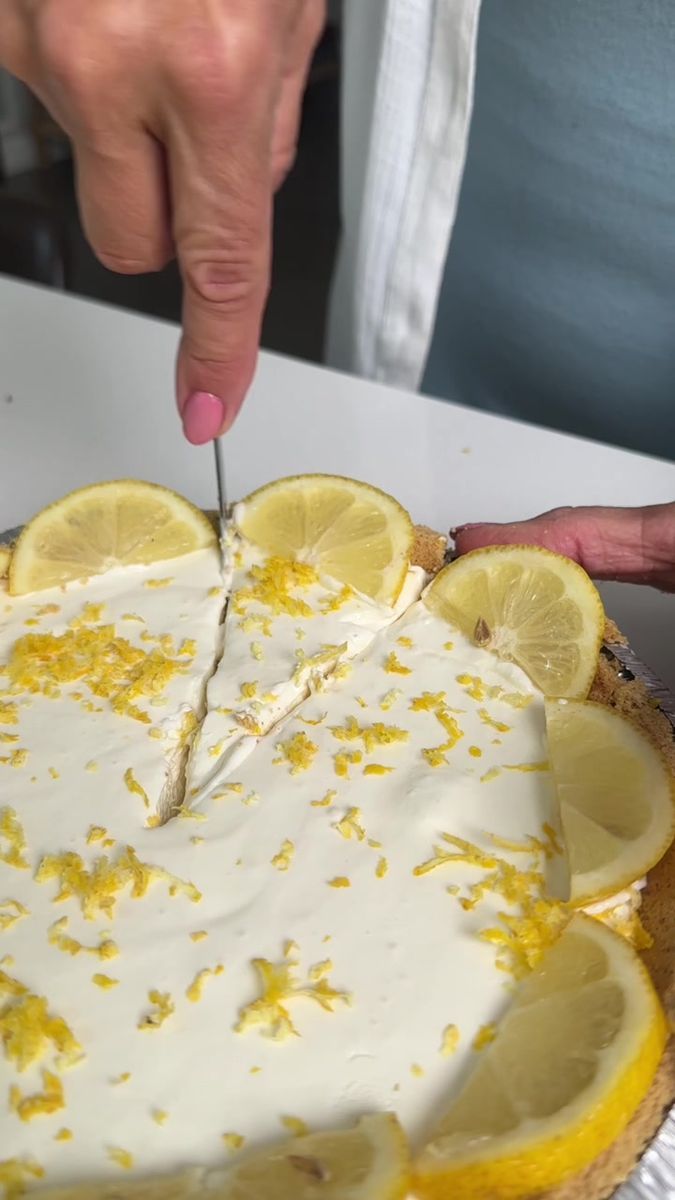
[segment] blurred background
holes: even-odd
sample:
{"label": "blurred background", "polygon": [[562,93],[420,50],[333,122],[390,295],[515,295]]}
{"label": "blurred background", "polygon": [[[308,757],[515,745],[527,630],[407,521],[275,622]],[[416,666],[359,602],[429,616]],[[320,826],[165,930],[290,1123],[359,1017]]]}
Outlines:
{"label": "blurred background", "polygon": [[[181,286],[175,263],[158,273],[144,276],[119,276],[108,271],[97,262],[82,234],[77,209],[68,140],[24,86],[0,70],[0,272],[51,286],[136,311],[176,321],[180,320]],[[338,133],[340,76],[339,35],[341,0],[331,0],[326,31],[316,53],[305,98],[297,161],[276,199],[272,287],[263,328],[263,347],[313,361],[321,361],[329,286],[338,237]]]}

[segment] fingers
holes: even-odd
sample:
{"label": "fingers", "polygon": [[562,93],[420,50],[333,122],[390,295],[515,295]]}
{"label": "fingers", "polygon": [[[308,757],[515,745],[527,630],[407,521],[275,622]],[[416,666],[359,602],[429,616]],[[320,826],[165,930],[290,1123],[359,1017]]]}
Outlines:
{"label": "fingers", "polygon": [[157,142],[148,134],[130,131],[124,140],[109,142],[105,148],[84,142],[75,146],[78,198],[84,230],[93,250],[103,265],[116,272],[130,274],[160,270],[173,257],[163,153]]}
{"label": "fingers", "polygon": [[177,397],[186,437],[194,443],[202,443],[229,429],[242,403],[254,373],[264,304],[267,296],[271,249],[271,182],[270,153],[273,117],[279,74],[272,65],[258,59],[255,48],[248,47],[252,57],[246,61],[246,47],[239,46],[237,65],[213,59],[201,63],[202,77],[198,86],[186,80],[191,102],[180,106],[167,137],[173,210],[173,232],[184,285],[183,334],[177,365]]}
{"label": "fingers", "polygon": [[531,544],[544,546],[576,560],[595,578],[652,584],[668,591],[675,590],[675,503],[635,508],[587,507],[556,509],[526,521],[507,524],[479,524],[462,526],[455,531],[455,543],[460,554],[482,546],[498,544]]}

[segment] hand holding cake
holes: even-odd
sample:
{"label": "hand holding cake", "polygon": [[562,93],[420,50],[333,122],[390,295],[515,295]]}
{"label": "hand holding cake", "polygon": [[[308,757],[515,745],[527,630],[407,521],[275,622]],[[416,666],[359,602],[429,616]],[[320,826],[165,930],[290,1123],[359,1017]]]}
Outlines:
{"label": "hand holding cake", "polygon": [[675,502],[634,508],[602,507],[560,507],[523,522],[469,524],[458,527],[454,532],[457,549],[462,553],[490,544],[537,544],[575,559],[595,578],[647,584],[669,591],[675,591]]}

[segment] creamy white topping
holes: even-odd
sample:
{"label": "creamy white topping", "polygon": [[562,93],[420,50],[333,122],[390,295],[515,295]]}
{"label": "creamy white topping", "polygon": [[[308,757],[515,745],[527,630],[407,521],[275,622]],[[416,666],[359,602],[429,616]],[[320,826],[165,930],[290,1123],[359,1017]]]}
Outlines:
{"label": "creamy white topping", "polygon": [[[519,908],[490,890],[472,909],[460,904],[491,870],[453,857],[462,837],[496,860],[543,872],[547,891],[565,892],[564,860],[555,850],[556,805],[546,759],[543,700],[520,670],[474,647],[419,604],[374,636],[373,612],[358,600],[333,614],[335,633],[317,632],[323,617],[306,618],[306,641],[312,648],[342,636],[355,654],[359,623],[367,634],[368,650],[268,734],[233,774],[231,759],[195,800],[196,812],[150,829],[142,796],[129,792],[123,776],[129,766],[153,803],[164,785],[166,743],[149,732],[180,729],[183,706],[197,707],[217,648],[221,602],[217,564],[206,554],[148,570],[137,568],[58,593],[8,602],[0,635],[0,663],[6,662],[27,618],[53,600],[62,611],[40,617],[38,630],[62,634],[86,602],[106,604],[101,616],[139,648],[143,631],[197,641],[189,674],[172,676],[157,706],[138,701],[155,719],[151,727],[109,711],[87,712],[79,701],[38,696],[19,696],[19,721],[0,730],[16,733],[28,757],[22,767],[0,766],[1,804],[12,808],[25,833],[27,870],[2,864],[2,894],[28,910],[0,934],[0,953],[14,958],[2,968],[35,992],[71,1027],[87,1058],[61,1075],[66,1107],[24,1122],[6,1106],[0,1108],[0,1145],[13,1156],[33,1156],[51,1184],[119,1174],[122,1161],[141,1173],[230,1160],[222,1134],[237,1132],[250,1147],[287,1133],[282,1117],[299,1117],[312,1127],[333,1126],[372,1109],[396,1110],[414,1141],[425,1130],[473,1056],[471,1044],[481,1026],[495,1022],[508,1002],[509,976],[495,968],[495,946],[479,939],[480,930],[500,927],[499,913]],[[127,846],[164,873],[137,899],[125,885],[111,911],[82,912],[76,896],[58,902],[59,880],[34,881],[42,857],[74,850],[90,869],[102,852],[115,857]],[[267,643],[271,677],[288,683],[295,660],[285,618],[278,617]],[[255,958],[291,971],[296,993],[281,989],[276,1003],[251,1007],[263,994]],[[8,1061],[4,1076],[28,1095],[42,1091],[41,1070],[57,1057],[51,1050],[21,1073]],[[93,948],[112,938],[120,954],[107,960],[82,950],[73,956],[57,944],[63,933]],[[245,635],[235,624],[229,651],[235,688],[239,693]],[[210,688],[210,705],[234,689],[222,664]],[[494,836],[521,844],[532,834],[529,853],[495,846]],[[103,828],[115,846],[89,840],[92,826]],[[172,577],[166,588],[146,588],[151,576]],[[459,1030],[456,1053],[443,1054],[453,1041],[449,1025]],[[284,703],[296,703],[302,690],[297,684]],[[72,1140],[53,1140],[60,1128],[72,1132]],[[251,678],[268,667],[251,659]],[[116,981],[97,987],[95,973]]]}
{"label": "creamy white topping", "polygon": [[189,791],[193,797],[215,777],[234,770],[256,746],[259,739],[340,665],[366,650],[377,632],[401,615],[418,598],[426,578],[420,567],[411,567],[394,607],[382,606],[330,579],[316,579],[311,568],[285,563],[274,571],[258,548],[233,534],[227,551],[230,568],[231,595],[226,616],[222,659],[208,687],[208,713],[192,753],[189,772]]}

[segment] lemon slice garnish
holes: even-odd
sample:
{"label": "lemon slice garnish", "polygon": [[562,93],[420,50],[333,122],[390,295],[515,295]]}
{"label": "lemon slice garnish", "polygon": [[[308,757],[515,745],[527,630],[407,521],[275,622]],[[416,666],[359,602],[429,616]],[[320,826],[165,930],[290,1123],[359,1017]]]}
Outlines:
{"label": "lemon slice garnish", "polygon": [[310,1134],[269,1149],[235,1169],[220,1193],[222,1200],[314,1200],[317,1196],[329,1200],[403,1200],[408,1194],[410,1177],[409,1156],[405,1136],[396,1118],[389,1114],[376,1114],[362,1119],[354,1129],[341,1132]]}
{"label": "lemon slice garnish", "polygon": [[601,1153],[623,1130],[650,1086],[668,1036],[665,1017],[646,970],[638,956],[622,938],[592,918],[577,914],[529,977],[520,986],[492,1044],[481,1053],[481,1059],[417,1161],[414,1194],[422,1200],[476,1200],[483,1197],[515,1198],[535,1195],[577,1172]]}
{"label": "lemon slice garnish", "polygon": [[537,686],[548,696],[582,698],[587,695],[594,677],[604,625],[604,610],[597,590],[579,564],[542,548],[526,546],[495,546],[470,552],[442,570],[427,589],[423,599],[428,607],[464,633],[473,642],[522,667]]}
{"label": "lemon slice garnish", "polygon": [[265,486],[247,497],[235,510],[235,519],[241,534],[268,554],[308,563],[321,573],[347,585],[381,603],[393,604],[400,593],[409,565],[414,533],[410,516],[391,496],[369,485],[343,477],[326,475],[305,475],[283,479]]}
{"label": "lemon slice garnish", "polygon": [[545,705],[550,759],[555,780],[571,875],[571,900],[576,906],[611,896],[641,877],[663,857],[675,834],[675,811],[671,776],[658,750],[628,721],[606,706],[589,702],[549,702]]}
{"label": "lemon slice garnish", "polygon": [[14,548],[9,567],[9,589],[11,594],[19,595],[95,576],[119,565],[148,564],[183,555],[196,550],[217,545],[217,537],[209,521],[201,511],[175,492],[151,483],[132,480],[121,480],[97,484],[72,492],[40,512],[25,526]]}
{"label": "lemon slice garnish", "polygon": [[227,1170],[188,1170],[174,1177],[101,1182],[44,1191],[44,1200],[184,1200],[189,1196],[206,1200],[319,1200],[405,1200],[409,1192],[410,1160],[406,1138],[396,1118],[388,1113],[365,1117],[351,1130],[306,1135],[274,1145]]}

